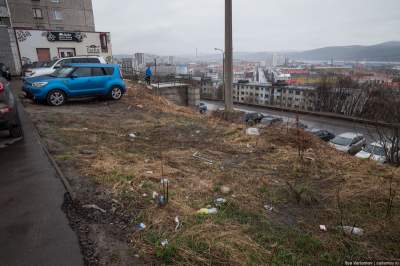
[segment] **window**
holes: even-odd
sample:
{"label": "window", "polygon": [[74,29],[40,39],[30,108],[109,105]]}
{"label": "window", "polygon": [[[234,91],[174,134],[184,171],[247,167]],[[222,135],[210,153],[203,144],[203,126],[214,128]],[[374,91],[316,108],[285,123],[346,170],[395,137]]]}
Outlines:
{"label": "window", "polygon": [[87,67],[82,67],[78,68],[72,73],[78,77],[90,77],[91,75],[91,68]]}
{"label": "window", "polygon": [[54,20],[63,20],[63,16],[61,11],[55,10],[53,12],[53,16]]}
{"label": "window", "polygon": [[57,4],[61,2],[60,0],[51,0],[52,3],[57,3]]}
{"label": "window", "polygon": [[90,63],[100,63],[100,60],[97,58],[84,58],[85,62]]}
{"label": "window", "polygon": [[95,67],[96,68],[92,68],[92,76],[103,76],[105,75],[103,71],[103,68]]}
{"label": "window", "polygon": [[36,19],[41,19],[43,18],[42,11],[40,8],[33,8],[33,17]]}
{"label": "window", "polygon": [[59,62],[60,67],[61,66],[62,66],[73,63],[72,59],[65,59]]}

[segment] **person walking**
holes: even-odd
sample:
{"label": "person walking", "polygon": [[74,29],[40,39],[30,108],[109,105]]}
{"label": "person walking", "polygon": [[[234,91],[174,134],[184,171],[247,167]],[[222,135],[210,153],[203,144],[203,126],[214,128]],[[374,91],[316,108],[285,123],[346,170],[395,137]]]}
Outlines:
{"label": "person walking", "polygon": [[147,85],[150,85],[151,81],[152,73],[151,67],[148,67],[146,70],[145,75],[146,77],[145,78]]}

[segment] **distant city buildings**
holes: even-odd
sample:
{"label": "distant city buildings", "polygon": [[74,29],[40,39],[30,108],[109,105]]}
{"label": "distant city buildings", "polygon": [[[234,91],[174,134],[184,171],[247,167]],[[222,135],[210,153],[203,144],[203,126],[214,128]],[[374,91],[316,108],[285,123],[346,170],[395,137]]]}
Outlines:
{"label": "distant city buildings", "polygon": [[135,53],[134,55],[135,65],[139,67],[140,66],[144,65],[146,63],[145,60],[145,54],[143,53]]}

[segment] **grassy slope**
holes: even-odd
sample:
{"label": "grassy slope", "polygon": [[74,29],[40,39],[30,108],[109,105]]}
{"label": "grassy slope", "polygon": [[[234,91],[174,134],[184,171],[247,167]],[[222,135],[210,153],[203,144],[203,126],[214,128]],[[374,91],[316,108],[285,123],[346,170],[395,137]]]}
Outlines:
{"label": "grassy slope", "polygon": [[[85,113],[74,111],[74,106],[70,106],[44,118],[37,109],[34,115],[45,139],[61,143],[64,148],[55,154],[58,161],[75,161],[82,176],[95,180],[98,186],[105,187],[132,213],[130,226],[143,222],[148,226],[144,231],[132,231],[132,244],[150,262],[155,261],[181,265],[341,265],[344,259],[400,258],[399,196],[395,197],[391,220],[386,217],[390,178],[393,177],[393,189],[399,191],[399,170],[336,153],[325,144],[302,133],[284,128],[265,129],[260,137],[245,136],[243,125],[224,122],[214,118],[200,116],[187,109],[174,106],[140,89],[132,88],[121,104],[110,106],[108,111],[102,111],[91,108]],[[153,191],[160,191],[161,167],[164,176],[170,180],[170,202],[165,208],[158,208],[151,197]],[[202,216],[195,214],[198,209],[213,205],[214,198],[223,196],[227,201],[215,215]],[[363,237],[348,237],[336,228],[340,223],[359,226],[366,231]],[[211,165],[192,157],[196,151],[215,162]],[[89,156],[79,153],[83,149],[96,149],[96,156]],[[177,215],[183,223],[182,227],[176,232],[174,219]],[[220,192],[221,186],[227,186],[232,190],[228,195]],[[298,156],[299,145],[305,148],[303,159]],[[270,212],[263,209],[265,204],[274,205],[274,210]],[[320,232],[319,224],[328,225],[328,232]],[[166,248],[159,245],[162,239],[168,239],[169,243]],[[126,135],[134,131],[138,137],[132,140]]]}

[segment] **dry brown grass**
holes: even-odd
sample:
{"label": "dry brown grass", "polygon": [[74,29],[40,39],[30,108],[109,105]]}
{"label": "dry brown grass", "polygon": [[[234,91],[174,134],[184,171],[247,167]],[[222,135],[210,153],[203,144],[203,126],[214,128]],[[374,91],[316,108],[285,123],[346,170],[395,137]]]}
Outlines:
{"label": "dry brown grass", "polygon": [[[69,113],[74,123],[58,125],[58,120],[47,119],[56,129],[56,134],[47,137],[61,136],[74,156],[82,175],[91,178],[108,189],[128,208],[136,208],[133,224],[143,222],[147,225],[146,230],[132,233],[133,244],[149,262],[156,258],[178,265],[268,265],[272,260],[276,264],[290,264],[290,258],[285,262],[283,254],[292,259],[315,264],[332,264],[335,258],[341,258],[353,252],[348,250],[349,244],[360,255],[394,257],[400,255],[393,247],[399,242],[399,209],[394,210],[392,220],[384,217],[388,193],[388,178],[393,175],[395,190],[399,189],[399,170],[364,161],[336,152],[325,144],[303,132],[282,127],[264,128],[260,137],[252,137],[245,135],[245,125],[226,122],[224,117],[218,114],[210,118],[199,115],[189,108],[178,107],[138,86],[131,85],[126,98],[113,110],[105,114],[114,119],[104,120],[105,112],[90,112],[90,116],[77,118],[80,114]],[[345,239],[334,229],[340,222],[337,198],[338,190],[343,207],[344,221],[349,225],[356,224],[367,231],[363,238]],[[170,179],[170,202],[165,208],[158,208],[151,196],[153,191],[160,192],[160,176]],[[201,217],[195,213],[199,209],[212,204],[215,198],[222,196],[228,200],[228,205],[215,216]],[[83,155],[78,152],[85,147],[97,150],[94,156]],[[191,156],[196,152],[213,161],[212,165]],[[315,241],[315,252],[307,253],[311,248],[301,244],[304,237],[306,243]],[[183,223],[182,228],[176,233],[174,219],[178,215]],[[319,224],[326,224],[330,230],[329,235],[319,232]],[[228,186],[232,191],[227,195],[222,195],[219,190],[221,186]],[[266,203],[275,205],[274,211],[268,214],[263,207]],[[160,247],[160,241],[166,237],[170,243],[167,249]],[[133,131],[138,136],[131,140],[127,135]],[[323,254],[332,259],[329,263],[324,263]],[[400,201],[398,194],[393,202],[397,207]],[[304,153],[301,158],[298,153],[299,146]],[[236,115],[229,118],[239,121]]]}

